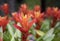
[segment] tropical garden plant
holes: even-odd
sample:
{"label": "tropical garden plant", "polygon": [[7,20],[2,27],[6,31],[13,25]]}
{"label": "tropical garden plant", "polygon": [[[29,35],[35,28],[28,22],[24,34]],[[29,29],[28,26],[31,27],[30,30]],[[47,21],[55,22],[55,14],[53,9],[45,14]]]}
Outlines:
{"label": "tropical garden plant", "polygon": [[57,7],[47,7],[45,12],[41,12],[41,7],[39,5],[35,5],[33,9],[32,10],[28,9],[28,5],[26,4],[21,4],[21,6],[20,6],[18,11],[14,12],[12,12],[10,16],[9,12],[9,8],[8,4],[5,4],[1,6],[1,8],[5,14],[5,16],[0,16],[0,41],[60,41],[60,9]]}

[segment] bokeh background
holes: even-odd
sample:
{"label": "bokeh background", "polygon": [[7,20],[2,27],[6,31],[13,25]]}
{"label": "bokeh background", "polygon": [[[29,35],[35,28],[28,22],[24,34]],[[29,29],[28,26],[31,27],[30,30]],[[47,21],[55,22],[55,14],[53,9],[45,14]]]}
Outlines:
{"label": "bokeh background", "polygon": [[[33,5],[38,5],[42,6],[42,4],[44,4],[44,7],[43,5],[42,9],[46,9],[45,8],[50,6],[50,7],[54,6],[52,7],[59,7],[60,9],[60,0],[5,0],[0,0],[0,8],[2,4],[3,6],[4,3],[8,3],[9,5],[10,13],[13,12],[17,11],[19,6],[24,3],[28,4],[30,10],[31,9],[35,6]],[[0,9],[0,15],[4,15],[3,11]],[[43,1],[45,2],[42,3],[42,1]]]}

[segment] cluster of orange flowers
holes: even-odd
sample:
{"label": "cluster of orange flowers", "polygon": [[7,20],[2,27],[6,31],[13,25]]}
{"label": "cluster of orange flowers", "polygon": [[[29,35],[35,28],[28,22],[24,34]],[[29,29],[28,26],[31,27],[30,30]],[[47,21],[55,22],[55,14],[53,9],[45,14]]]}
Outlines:
{"label": "cluster of orange flowers", "polygon": [[60,21],[60,9],[57,8],[59,7],[48,7],[46,10],[46,16],[59,19]]}
{"label": "cluster of orange flowers", "polygon": [[[33,10],[29,10],[28,7],[26,4],[23,4],[19,7],[19,11],[15,12],[12,13],[12,16],[15,21],[18,22],[21,24],[21,26],[18,26],[17,24],[14,24],[15,28],[19,29],[23,33],[24,36],[22,37],[22,41],[24,41],[24,38],[25,38],[25,41],[26,41],[27,36],[28,36],[30,28],[32,27],[33,24],[36,23],[36,28],[38,30],[40,29],[41,23],[45,18],[52,18],[53,22],[52,22],[52,25],[54,24],[55,25],[56,23],[55,23],[57,20],[60,20],[60,9],[58,9],[57,7],[49,7],[46,9],[46,12],[41,12],[41,9],[39,5],[36,5],[36,6],[35,5]],[[4,26],[5,27],[7,25],[8,22],[8,18],[7,17],[0,17],[0,26]],[[9,8],[8,8],[9,7],[8,4],[5,4],[2,6],[2,10],[5,12],[5,14],[8,14],[9,13]],[[52,27],[54,27],[52,26]],[[25,35],[24,34],[25,34]]]}
{"label": "cluster of orange flowers", "polygon": [[[22,27],[19,27],[21,29],[21,28],[24,29],[24,31],[26,31],[27,32],[30,29],[33,23],[37,23],[38,25],[37,26],[40,26],[40,24],[39,23],[42,22],[43,19],[44,19],[44,13],[41,13],[41,11],[40,11],[40,6],[39,5],[36,5],[33,10],[28,10],[27,5],[26,4],[23,4],[21,5],[19,12],[16,12],[12,14],[13,15],[13,17],[16,20],[16,22],[20,22],[21,25],[22,25]],[[30,23],[29,20],[32,19]],[[16,25],[15,25],[16,26]],[[38,29],[39,29],[39,28]],[[27,31],[26,30],[27,30]]]}
{"label": "cluster of orange flowers", "polygon": [[46,17],[49,18],[49,17],[53,20],[51,24],[52,27],[54,27],[57,21],[60,21],[60,9],[57,8],[59,7],[48,7],[46,10]]}
{"label": "cluster of orange flowers", "polygon": [[[27,36],[29,35],[29,31],[33,24],[33,23],[37,23],[38,25],[36,26],[41,26],[39,25],[39,21],[40,23],[43,19],[44,14],[40,12],[40,6],[38,5],[37,4],[34,8],[34,10],[30,10],[28,9],[26,4],[22,4],[18,12],[16,12],[12,13],[13,18],[17,21],[15,22],[18,22],[22,25],[20,26],[19,26],[15,24],[13,25],[23,33],[22,40],[23,41],[24,41],[25,38],[25,41],[26,41]],[[30,20],[31,19],[33,20]],[[41,27],[39,27],[39,28],[40,28]]]}

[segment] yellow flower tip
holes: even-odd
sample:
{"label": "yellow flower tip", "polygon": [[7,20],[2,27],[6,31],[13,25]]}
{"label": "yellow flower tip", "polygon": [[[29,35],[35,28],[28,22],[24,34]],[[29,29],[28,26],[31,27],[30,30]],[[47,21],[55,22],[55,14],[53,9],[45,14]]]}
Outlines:
{"label": "yellow flower tip", "polygon": [[58,7],[53,7],[54,12],[55,11],[58,11]]}
{"label": "yellow flower tip", "polygon": [[39,17],[40,16],[40,12],[35,12],[35,17]]}
{"label": "yellow flower tip", "polygon": [[27,15],[25,15],[21,17],[23,17],[23,19],[25,19],[27,18]]}

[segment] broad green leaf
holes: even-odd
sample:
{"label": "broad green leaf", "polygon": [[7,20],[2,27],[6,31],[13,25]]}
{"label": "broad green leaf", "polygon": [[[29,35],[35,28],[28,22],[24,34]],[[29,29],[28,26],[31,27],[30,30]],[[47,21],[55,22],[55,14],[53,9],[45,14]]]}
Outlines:
{"label": "broad green leaf", "polygon": [[0,37],[3,37],[3,30],[1,26],[0,29]]}
{"label": "broad green leaf", "polygon": [[16,29],[16,31],[14,35],[11,40],[12,41],[18,40],[21,41],[21,32],[20,31]]}
{"label": "broad green leaf", "polygon": [[[18,29],[14,29],[16,30],[14,35],[12,36],[11,41],[21,41],[21,33]],[[21,26],[20,23],[17,23],[17,25]]]}
{"label": "broad green leaf", "polygon": [[33,34],[35,36],[36,35],[35,28],[36,25],[34,23],[29,32]]}
{"label": "broad green leaf", "polygon": [[9,32],[10,31],[5,31],[3,35],[4,41],[8,41],[9,40],[10,41],[12,36],[11,35]]}
{"label": "broad green leaf", "polygon": [[7,26],[7,31],[4,32],[4,40],[6,41],[10,40],[8,41],[12,41],[11,40],[15,32],[15,29],[14,29],[12,21],[8,23]]}
{"label": "broad green leaf", "polygon": [[53,37],[54,39],[55,34],[53,34],[54,30],[54,28],[51,28],[46,34],[43,38],[44,41],[52,41]]}
{"label": "broad green leaf", "polygon": [[30,31],[30,33],[33,33],[31,34],[36,35],[36,33],[33,27],[32,27]]}
{"label": "broad green leaf", "polygon": [[40,37],[37,39],[35,40],[38,41],[43,41],[43,37],[44,36]]}
{"label": "broad green leaf", "polygon": [[51,41],[60,41],[60,32],[56,34],[55,35],[55,36],[53,40]]}
{"label": "broad green leaf", "polygon": [[44,20],[41,26],[41,30],[45,32],[49,30],[50,28],[50,20],[46,19],[47,20]]}
{"label": "broad green leaf", "polygon": [[[17,29],[16,30],[16,36],[20,38],[21,38],[21,31]],[[19,24],[18,22],[17,25],[21,26],[20,22]],[[17,34],[18,34],[18,35],[17,36]]]}
{"label": "broad green leaf", "polygon": [[0,38],[4,39],[3,38],[3,30],[1,26],[0,28]]}
{"label": "broad green leaf", "polygon": [[55,26],[55,28],[60,27],[60,22],[57,22]]}
{"label": "broad green leaf", "polygon": [[11,35],[12,37],[14,35],[13,28],[11,25],[12,24],[7,24],[7,28],[9,32]]}
{"label": "broad green leaf", "polygon": [[43,41],[52,41],[55,35],[56,34],[54,34],[50,36],[46,39]]}
{"label": "broad green leaf", "polygon": [[54,29],[55,36],[53,40],[54,41],[60,41],[60,22],[57,22],[56,26],[55,27],[55,31]]}
{"label": "broad green leaf", "polygon": [[45,35],[45,33],[39,30],[35,30],[38,35],[43,36]]}

